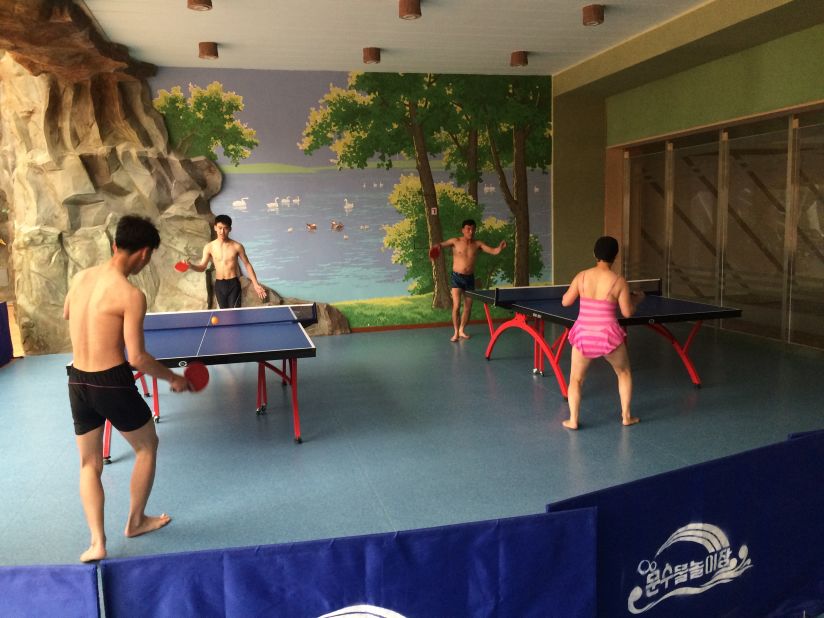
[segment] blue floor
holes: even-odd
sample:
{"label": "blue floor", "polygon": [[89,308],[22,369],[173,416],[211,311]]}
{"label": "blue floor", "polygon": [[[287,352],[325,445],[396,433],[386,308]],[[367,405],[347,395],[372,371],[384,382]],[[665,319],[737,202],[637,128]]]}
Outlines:
{"label": "blue floor", "polygon": [[[200,394],[172,394],[162,382],[159,468],[148,512],[170,512],[173,524],[156,533],[133,539],[123,538],[132,454],[117,434],[112,443],[113,464],[104,469],[109,557],[117,557],[275,543],[401,530],[543,512],[546,503],[786,439],[789,433],[824,428],[820,384],[824,352],[706,328],[694,341],[692,355],[705,386],[695,390],[678,358],[665,340],[643,326],[630,329],[635,389],[633,412],[642,423],[622,428],[614,374],[604,362],[594,364],[584,390],[579,432],[569,432],[560,425],[568,410],[553,376],[533,376],[531,342],[523,333],[510,331],[500,339],[490,362],[483,359],[488,336],[484,325],[475,325],[472,340],[450,344],[451,329],[433,328],[316,338],[318,357],[298,362],[303,445],[294,444],[288,393],[270,376],[269,415],[255,416],[255,365],[213,366],[209,387]],[[66,354],[18,359],[0,370],[0,395],[3,422],[0,431],[2,517],[0,521],[0,564],[74,563],[89,541],[77,491],[77,460],[65,383]],[[674,331],[683,336],[690,326],[676,325]],[[568,376],[568,351],[562,364]]]}

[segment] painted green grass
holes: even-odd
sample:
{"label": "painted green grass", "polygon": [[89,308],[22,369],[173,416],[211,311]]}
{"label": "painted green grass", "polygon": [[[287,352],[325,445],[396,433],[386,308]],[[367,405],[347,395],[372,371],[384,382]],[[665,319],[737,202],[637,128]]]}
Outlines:
{"label": "painted green grass", "polygon": [[[339,302],[333,305],[347,317],[351,328],[375,328],[397,326],[451,323],[451,310],[432,309],[432,295],[420,295],[418,296],[403,296]],[[483,304],[476,300],[473,304],[471,320],[485,320]],[[493,307],[492,312],[493,318],[509,318],[513,313]]]}

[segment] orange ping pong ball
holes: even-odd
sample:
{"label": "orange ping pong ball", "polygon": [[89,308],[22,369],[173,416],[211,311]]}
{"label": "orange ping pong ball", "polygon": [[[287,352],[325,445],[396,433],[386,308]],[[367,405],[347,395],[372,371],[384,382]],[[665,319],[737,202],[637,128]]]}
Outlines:
{"label": "orange ping pong ball", "polygon": [[219,320],[217,316],[213,316],[210,321],[212,325],[217,325],[219,321]]}

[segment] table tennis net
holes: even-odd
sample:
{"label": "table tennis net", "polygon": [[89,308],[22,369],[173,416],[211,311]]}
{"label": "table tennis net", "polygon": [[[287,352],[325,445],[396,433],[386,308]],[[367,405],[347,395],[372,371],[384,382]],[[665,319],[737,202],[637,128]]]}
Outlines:
{"label": "table tennis net", "polygon": [[[260,324],[279,324],[300,322],[304,327],[317,323],[317,309],[315,303],[309,304],[282,305],[235,309],[218,309],[210,311],[147,314],[144,324],[144,330],[166,330],[188,328],[218,328],[228,326],[234,326]],[[213,318],[217,319],[217,323],[212,323]]]}
{"label": "table tennis net", "polygon": [[[568,289],[569,284],[564,285],[544,286],[530,286],[499,288],[495,288],[495,304],[504,304],[518,302],[538,301],[560,299]],[[656,279],[629,280],[630,291],[642,291],[648,294],[661,295],[661,279]]]}

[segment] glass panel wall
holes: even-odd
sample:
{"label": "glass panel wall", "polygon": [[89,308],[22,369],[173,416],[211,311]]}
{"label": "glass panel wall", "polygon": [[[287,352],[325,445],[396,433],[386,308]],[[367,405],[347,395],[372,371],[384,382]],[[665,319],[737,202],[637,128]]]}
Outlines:
{"label": "glass panel wall", "polygon": [[717,300],[717,263],[718,189],[717,185],[718,171],[718,143],[714,143],[674,149],[674,171],[673,228],[670,273],[670,296],[713,303]]}
{"label": "glass panel wall", "polygon": [[739,124],[718,133],[700,133],[646,146],[630,153],[625,171],[627,192],[625,271],[627,278],[661,278],[669,296],[741,308],[744,316],[722,322],[722,328],[747,332],[824,349],[824,127],[824,108],[798,114],[769,118],[747,124]]}
{"label": "glass panel wall", "polygon": [[824,124],[799,128],[799,173],[797,241],[794,259],[794,275],[791,280],[790,327],[789,338],[792,342],[824,348]]}
{"label": "glass panel wall", "polygon": [[666,222],[665,201],[665,152],[658,152],[631,157],[629,161],[630,191],[630,204],[627,252],[624,263],[626,279],[665,278],[665,226]]}
{"label": "glass panel wall", "polygon": [[781,338],[785,232],[788,147],[788,135],[787,130],[729,140],[729,198],[722,302],[726,305],[742,308],[743,317],[725,322],[725,328],[749,332],[775,338]]}

